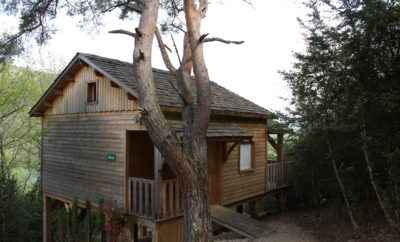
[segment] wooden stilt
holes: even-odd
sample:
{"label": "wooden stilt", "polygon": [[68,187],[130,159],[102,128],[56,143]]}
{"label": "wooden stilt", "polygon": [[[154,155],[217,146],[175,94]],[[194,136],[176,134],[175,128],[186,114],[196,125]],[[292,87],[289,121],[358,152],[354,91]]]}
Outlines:
{"label": "wooden stilt", "polygon": [[42,232],[43,242],[48,242],[47,237],[48,237],[47,234],[48,234],[47,227],[47,203],[46,199],[47,200],[45,195],[43,193],[43,212],[42,214],[43,218],[43,222],[42,220],[43,224],[42,227],[43,231]]}
{"label": "wooden stilt", "polygon": [[51,210],[51,205],[48,197],[44,194],[43,195],[43,210],[42,214],[43,218],[42,225],[42,234],[43,242],[51,242],[51,235],[50,233],[51,229],[50,227],[49,218]]}
{"label": "wooden stilt", "polygon": [[249,201],[248,204],[248,211],[251,217],[255,218],[257,217],[256,206],[256,201]]}
{"label": "wooden stilt", "polygon": [[284,138],[282,133],[278,134],[278,139],[277,143],[278,148],[277,153],[277,158],[278,162],[282,162],[284,160],[283,153],[283,142]]}
{"label": "wooden stilt", "polygon": [[153,228],[152,233],[152,242],[158,242],[159,240],[159,224],[156,223]]}

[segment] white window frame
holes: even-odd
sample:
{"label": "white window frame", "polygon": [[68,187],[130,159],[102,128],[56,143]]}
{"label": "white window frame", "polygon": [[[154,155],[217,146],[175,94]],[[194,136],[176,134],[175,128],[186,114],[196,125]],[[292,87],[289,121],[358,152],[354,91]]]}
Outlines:
{"label": "white window frame", "polygon": [[[239,150],[239,172],[253,171],[254,167],[253,168],[254,163],[253,158],[254,160],[254,143],[252,142],[242,142],[244,143],[240,143]],[[244,149],[249,149],[247,150]]]}
{"label": "white window frame", "polygon": [[[97,104],[99,101],[99,84],[98,80],[94,80],[92,81],[88,81],[86,84],[86,104],[89,105]],[[89,90],[89,84],[93,84],[94,83],[95,85],[95,96],[96,100],[92,100],[90,102],[88,99],[89,93],[88,88]]]}

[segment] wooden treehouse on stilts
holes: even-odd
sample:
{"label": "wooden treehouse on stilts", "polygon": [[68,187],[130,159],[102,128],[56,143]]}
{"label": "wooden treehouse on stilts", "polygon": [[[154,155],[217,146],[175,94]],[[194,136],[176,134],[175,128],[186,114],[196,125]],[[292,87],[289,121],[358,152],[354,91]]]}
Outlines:
{"label": "wooden treehouse on stilts", "polygon": [[[129,241],[183,241],[182,196],[176,177],[153,144],[142,121],[132,64],[89,54],[78,53],[59,75],[29,113],[33,116],[42,118],[42,174],[44,205],[44,241],[51,241],[49,234],[51,225],[47,219],[51,208],[47,203],[50,199],[69,204],[75,199],[84,204],[88,201],[95,205],[100,201],[125,210],[128,215],[133,217],[135,222],[133,233],[129,235]],[[252,209],[255,202],[269,192],[279,190],[288,186],[287,173],[287,164],[282,155],[283,133],[268,129],[267,123],[273,118],[272,113],[211,81],[212,105],[212,113],[208,131],[208,150],[209,196],[211,207],[211,214],[214,222],[251,238],[259,236],[263,231],[255,221],[240,214],[245,203]],[[182,133],[182,124],[179,119],[182,103],[174,87],[176,81],[173,75],[165,71],[154,69],[156,91],[161,109],[178,136]],[[274,162],[267,162],[267,141],[277,150],[278,160]],[[234,222],[243,221],[247,218],[248,229],[238,226]],[[277,139],[272,138],[273,134],[277,134]]]}

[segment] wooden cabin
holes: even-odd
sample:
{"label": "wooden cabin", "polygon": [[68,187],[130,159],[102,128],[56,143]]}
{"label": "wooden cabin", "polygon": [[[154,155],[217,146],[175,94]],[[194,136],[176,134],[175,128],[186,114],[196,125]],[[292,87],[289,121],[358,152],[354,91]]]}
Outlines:
{"label": "wooden cabin", "polygon": [[[75,199],[83,202],[88,201],[96,205],[100,200],[126,210],[128,214],[135,217],[138,224],[145,227],[149,231],[141,233],[151,235],[154,241],[182,241],[182,209],[179,188],[176,178],[152,143],[141,120],[136,83],[133,79],[133,64],[89,54],[78,53],[58,76],[49,88],[30,111],[31,116],[40,117],[42,121],[42,174],[44,201],[50,198],[69,203]],[[211,86],[212,100],[212,113],[208,133],[209,195],[211,204],[232,207],[261,197],[271,190],[278,189],[278,180],[284,176],[285,164],[279,161],[270,171],[267,160],[267,146],[269,135],[266,121],[273,118],[272,113],[244,98],[212,82]],[[179,120],[182,103],[174,87],[176,81],[173,74],[166,71],[154,69],[157,96],[161,107],[171,126],[178,133],[183,131]],[[281,153],[282,136],[273,144]],[[45,203],[44,214],[48,212],[48,207]]]}

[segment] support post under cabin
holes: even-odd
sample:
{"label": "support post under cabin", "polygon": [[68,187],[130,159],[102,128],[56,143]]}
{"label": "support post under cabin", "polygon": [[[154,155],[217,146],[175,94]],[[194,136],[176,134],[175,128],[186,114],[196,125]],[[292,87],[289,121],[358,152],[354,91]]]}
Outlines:
{"label": "support post under cabin", "polygon": [[278,162],[283,162],[284,157],[283,156],[283,133],[279,133],[278,135],[277,133],[277,144],[278,148],[277,153],[277,158]]}
{"label": "support post under cabin", "polygon": [[163,163],[163,158],[161,154],[158,150],[157,147],[154,146],[154,178],[155,182],[154,193],[153,207],[154,211],[153,212],[155,216],[159,216],[160,208],[160,193],[161,179],[162,179],[160,175]]}
{"label": "support post under cabin", "polygon": [[50,226],[49,222],[50,204],[48,197],[44,194],[43,195],[43,201],[42,224],[42,234],[43,242],[51,242]]}

